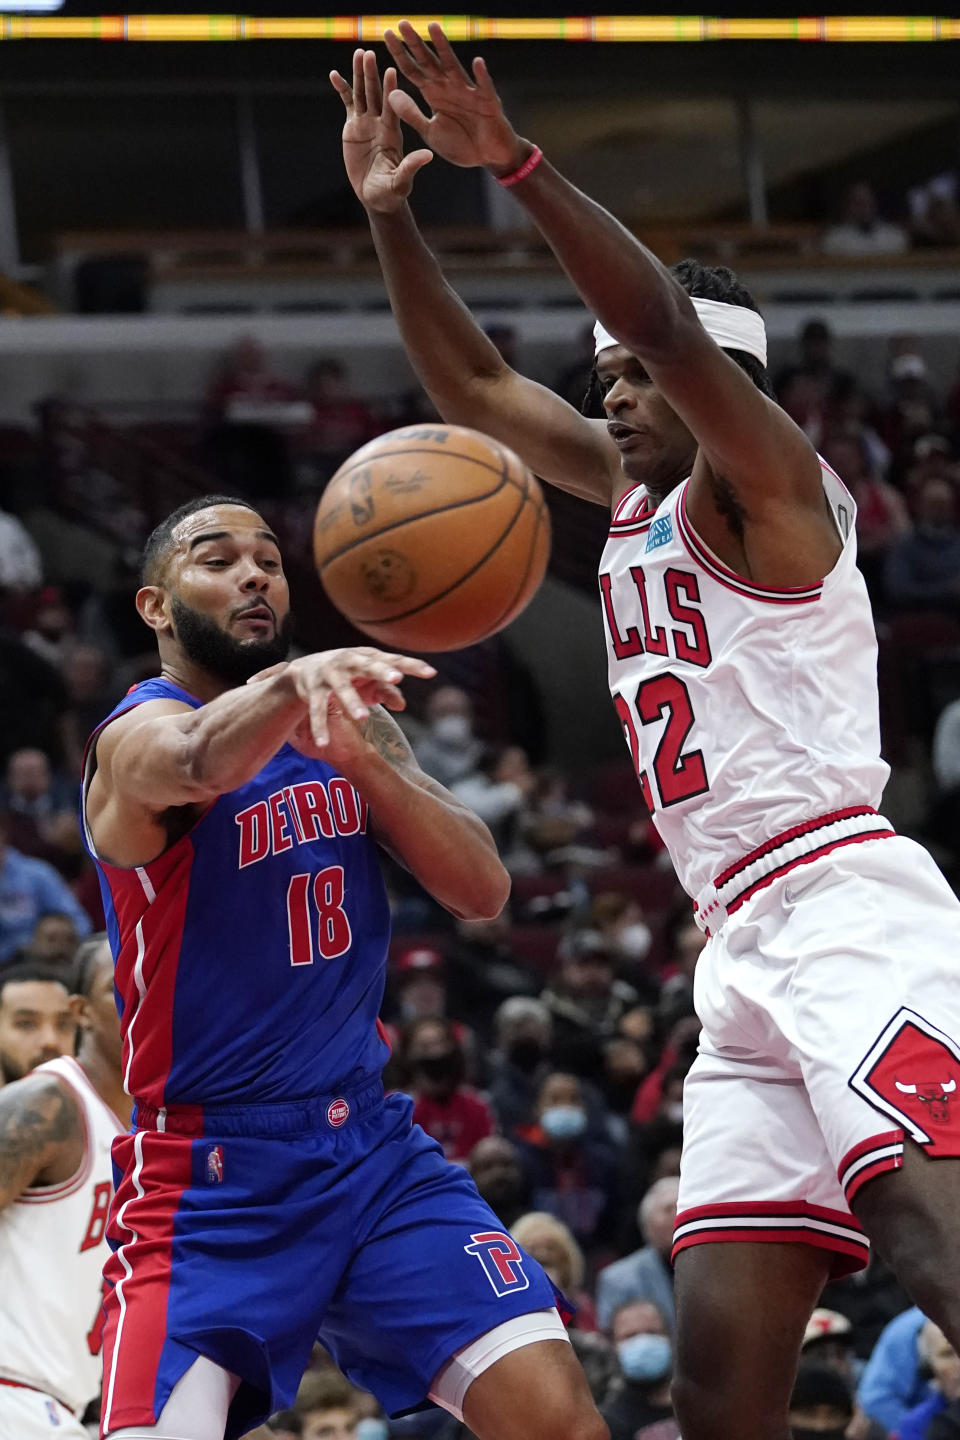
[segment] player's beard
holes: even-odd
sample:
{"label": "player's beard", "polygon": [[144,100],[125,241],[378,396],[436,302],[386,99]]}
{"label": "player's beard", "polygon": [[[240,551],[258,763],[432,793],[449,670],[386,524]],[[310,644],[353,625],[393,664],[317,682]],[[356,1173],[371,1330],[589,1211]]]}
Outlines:
{"label": "player's beard", "polygon": [[172,599],[171,610],[176,638],[186,658],[230,687],[242,685],[253,675],[288,658],[291,640],[292,618],[289,613],[279,625],[273,636],[265,639],[237,640],[209,617],[191,608],[174,595]]}

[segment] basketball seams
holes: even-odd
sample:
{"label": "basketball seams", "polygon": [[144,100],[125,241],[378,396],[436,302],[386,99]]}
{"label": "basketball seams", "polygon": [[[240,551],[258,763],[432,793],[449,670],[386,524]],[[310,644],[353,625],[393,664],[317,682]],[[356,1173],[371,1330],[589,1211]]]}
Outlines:
{"label": "basketball seams", "polygon": [[[521,489],[521,499],[520,504],[502,532],[488,550],[466,571],[442,591],[409,610],[383,618],[351,616],[352,622],[362,628],[394,624],[423,612],[455,592],[458,588],[480,571],[497,551],[516,526],[530,497],[518,484],[516,489]],[[417,521],[426,517],[417,515]]]}
{"label": "basketball seams", "polygon": [[[491,627],[480,639],[484,639],[494,634],[508,622],[526,589],[532,567],[537,554],[537,547],[541,526],[545,524],[549,526],[548,512],[542,496],[533,496],[527,486],[526,498],[532,504],[535,512],[535,522],[528,550],[526,563],[521,580],[510,600]],[[501,539],[501,544],[509,531]]]}
{"label": "basketball seams", "polygon": [[[503,458],[499,467],[467,453],[440,448],[405,446],[389,450],[378,450],[374,458],[378,462],[383,459],[400,456],[421,455],[435,456],[468,461],[499,476],[502,483],[507,483],[526,492],[526,482],[515,479],[509,472],[510,456],[504,447],[490,437],[485,437]],[[374,462],[370,458],[342,468],[337,472],[338,477],[350,475],[353,470],[363,468]]]}
{"label": "basketball seams", "polygon": [[[407,515],[374,531],[368,531],[325,557],[320,567],[320,574],[331,563],[359,546],[418,520],[445,513],[489,500],[503,489],[505,485],[511,485],[526,497],[526,489],[507,473],[506,459],[499,472],[499,483],[491,489],[468,499],[454,501],[420,512],[415,516]],[[401,451],[385,452],[380,458],[385,458],[389,455],[409,455],[414,453],[439,454],[446,456],[448,452],[428,451],[413,451],[408,449]],[[486,470],[494,470],[483,461],[475,461],[470,456],[450,453],[454,458],[469,461]]]}

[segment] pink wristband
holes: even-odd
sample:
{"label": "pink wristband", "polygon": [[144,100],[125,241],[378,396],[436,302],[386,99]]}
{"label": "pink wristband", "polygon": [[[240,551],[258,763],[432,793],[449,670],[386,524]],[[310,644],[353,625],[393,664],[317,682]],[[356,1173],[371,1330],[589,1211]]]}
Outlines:
{"label": "pink wristband", "polygon": [[539,164],[543,158],[543,152],[539,146],[534,146],[533,150],[523,164],[516,171],[501,177],[497,177],[497,183],[503,187],[510,188],[528,177]]}

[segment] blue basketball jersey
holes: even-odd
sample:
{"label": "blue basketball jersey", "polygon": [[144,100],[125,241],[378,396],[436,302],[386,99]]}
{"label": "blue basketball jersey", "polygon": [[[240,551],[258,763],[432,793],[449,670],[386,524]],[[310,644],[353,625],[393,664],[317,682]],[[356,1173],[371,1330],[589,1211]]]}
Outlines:
{"label": "blue basketball jersey", "polygon": [[[231,1106],[298,1100],[357,1086],[379,1076],[389,1052],[378,1025],[389,936],[389,911],[375,844],[368,833],[368,807],[352,786],[330,766],[285,745],[250,782],[218,798],[185,835],[149,864],[125,870],[97,857],[85,825],[86,844],[96,862],[114,959],[126,1089],[145,1105]],[[167,680],[150,680],[133,688],[92,736],[88,757],[105,725],[134,706],[156,699],[175,699],[199,709],[201,702]],[[87,760],[84,794],[94,769]]]}

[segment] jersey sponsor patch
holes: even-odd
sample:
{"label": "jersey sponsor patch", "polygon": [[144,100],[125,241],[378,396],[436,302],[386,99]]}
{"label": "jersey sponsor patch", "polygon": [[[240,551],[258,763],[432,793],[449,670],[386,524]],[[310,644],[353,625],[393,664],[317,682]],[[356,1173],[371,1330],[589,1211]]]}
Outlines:
{"label": "jersey sponsor patch", "polygon": [[471,1243],[464,1246],[465,1252],[476,1257],[481,1264],[488,1280],[498,1297],[503,1298],[528,1288],[530,1283],[524,1268],[524,1256],[510,1236],[502,1232],[482,1232],[471,1235]]}
{"label": "jersey sponsor patch", "polygon": [[670,516],[663,516],[653,521],[648,534],[645,549],[646,553],[670,542],[673,537],[673,528]]}
{"label": "jersey sponsor patch", "polygon": [[872,1105],[895,1120],[904,1130],[934,1158],[960,1155],[960,1048],[946,1035],[915,1012],[902,1008],[888,1025],[848,1083]]}

